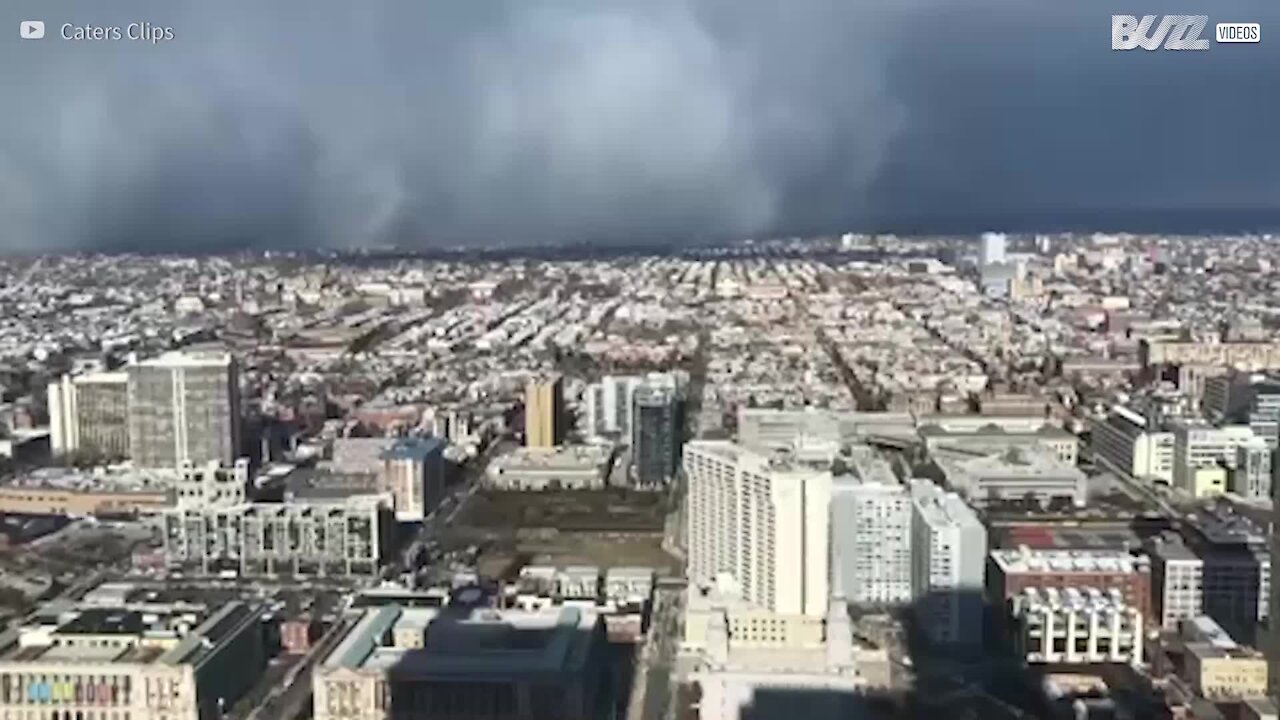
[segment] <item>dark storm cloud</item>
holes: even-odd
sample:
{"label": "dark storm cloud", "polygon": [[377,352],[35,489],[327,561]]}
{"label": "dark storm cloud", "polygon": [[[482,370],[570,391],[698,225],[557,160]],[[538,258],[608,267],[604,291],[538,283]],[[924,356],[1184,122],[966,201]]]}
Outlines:
{"label": "dark storm cloud", "polygon": [[[535,0],[210,3],[72,1],[7,5],[5,21],[42,17],[55,35],[61,23],[117,25],[145,21],[173,27],[177,38],[162,45],[18,40],[16,30],[0,40],[0,248],[435,245],[463,243],[662,240],[849,228],[1042,226],[1158,223],[1164,209],[1182,209],[1184,222],[1231,226],[1231,209],[1280,214],[1280,55],[1266,33],[1280,27],[1280,8],[1260,0],[1124,4],[1119,0],[978,0],[961,4],[930,0],[763,3],[758,0]],[[1212,21],[1260,21],[1265,42],[1195,53],[1109,51],[1111,13],[1210,13]]]}

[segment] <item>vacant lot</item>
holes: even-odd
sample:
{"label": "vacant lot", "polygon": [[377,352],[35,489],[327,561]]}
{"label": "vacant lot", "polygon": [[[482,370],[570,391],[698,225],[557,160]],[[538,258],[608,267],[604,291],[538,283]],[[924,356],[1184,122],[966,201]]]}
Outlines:
{"label": "vacant lot", "polygon": [[478,492],[470,498],[454,522],[456,527],[513,532],[536,529],[554,529],[564,532],[662,532],[666,509],[665,495],[659,493],[647,493],[623,490],[598,491],[499,492],[491,491]]}

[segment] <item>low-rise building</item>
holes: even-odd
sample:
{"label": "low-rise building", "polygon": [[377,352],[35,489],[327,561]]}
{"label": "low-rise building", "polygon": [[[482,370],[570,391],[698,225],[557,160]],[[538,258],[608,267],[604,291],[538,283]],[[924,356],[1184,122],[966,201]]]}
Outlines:
{"label": "low-rise building", "polygon": [[1000,499],[1018,499],[1033,497],[1041,501],[1065,499],[1082,508],[1087,502],[1087,477],[1077,468],[1061,461],[1055,451],[1039,447],[1013,447],[1001,452],[991,453],[958,452],[942,448],[930,454],[931,459],[940,471],[949,487],[964,495],[971,502],[980,503]]}
{"label": "low-rise building", "polygon": [[278,575],[374,576],[393,551],[395,523],[389,495],[372,494],[325,498],[300,498],[284,503],[245,503],[232,506],[177,509],[163,513],[163,548],[168,566],[207,574],[228,571],[247,576]]}
{"label": "low-rise building", "polygon": [[1186,678],[1199,695],[1215,701],[1266,696],[1268,687],[1268,670],[1266,657],[1255,649],[1239,645],[1211,618],[1200,616],[1184,623],[1183,637],[1185,650],[1184,663]]}
{"label": "low-rise building", "polygon": [[596,445],[569,445],[556,447],[532,447],[516,448],[509,454],[496,458],[490,463],[485,476],[485,484],[493,489],[531,491],[567,489],[601,489],[605,487],[613,454],[611,447]]}
{"label": "low-rise building", "polygon": [[1143,619],[1140,610],[1126,604],[1119,590],[1103,592],[1093,588],[1078,589],[1074,588],[1027,588],[1009,601],[1010,611],[1015,623],[1015,646],[1028,663],[1137,663],[1142,661],[1144,636]]}
{"label": "low-rise building", "polygon": [[566,606],[537,611],[499,610],[451,605],[441,608],[409,608],[391,605],[366,610],[314,670],[314,712],[317,720],[387,720],[449,713],[475,719],[531,720],[551,717],[561,720],[588,720],[607,715],[615,700],[606,659],[605,628],[599,615],[585,608]]}
{"label": "low-rise building", "polygon": [[38,615],[30,623],[0,635],[0,718],[84,718],[146,720],[215,720],[222,717],[258,680],[267,663],[259,608],[235,601],[208,612],[196,607],[169,608],[84,607]]}

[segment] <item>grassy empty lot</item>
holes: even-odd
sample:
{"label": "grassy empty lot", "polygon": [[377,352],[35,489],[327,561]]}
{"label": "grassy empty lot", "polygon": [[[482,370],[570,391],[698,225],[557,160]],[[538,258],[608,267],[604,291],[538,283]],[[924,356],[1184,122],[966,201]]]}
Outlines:
{"label": "grassy empty lot", "polygon": [[552,528],[565,532],[662,532],[667,503],[663,494],[612,489],[600,491],[503,492],[479,491],[471,498],[454,522],[459,526],[479,529],[515,531],[542,528]]}

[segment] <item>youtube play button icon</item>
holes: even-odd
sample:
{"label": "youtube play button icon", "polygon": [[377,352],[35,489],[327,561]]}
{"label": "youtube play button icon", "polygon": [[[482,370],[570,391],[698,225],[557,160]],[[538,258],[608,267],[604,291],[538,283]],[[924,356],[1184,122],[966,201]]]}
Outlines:
{"label": "youtube play button icon", "polygon": [[20,35],[22,39],[42,39],[45,35],[45,25],[43,21],[33,20],[29,20],[20,22]]}

